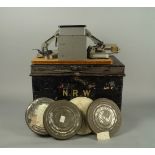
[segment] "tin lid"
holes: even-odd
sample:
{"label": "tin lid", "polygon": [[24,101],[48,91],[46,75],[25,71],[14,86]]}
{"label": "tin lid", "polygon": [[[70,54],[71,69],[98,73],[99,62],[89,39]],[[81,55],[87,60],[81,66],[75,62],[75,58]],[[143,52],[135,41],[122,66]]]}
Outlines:
{"label": "tin lid", "polygon": [[76,134],[79,130],[81,126],[82,118],[81,113],[77,107],[75,105],[68,101],[64,100],[60,100],[56,101],[47,108],[44,114],[44,120],[43,122],[46,129],[50,135],[57,139],[66,139],[70,138]]}
{"label": "tin lid", "polygon": [[43,116],[44,112],[48,106],[49,105],[53,103],[53,100],[48,98],[39,98],[35,100],[27,107],[25,114],[25,120],[29,128],[35,133],[41,135],[48,135],[48,134],[45,128],[44,129],[43,120]]}
{"label": "tin lid", "polygon": [[86,116],[87,110],[90,105],[93,101],[92,99],[85,97],[77,97],[70,100],[70,102],[71,102],[77,106],[81,112],[82,114],[82,125],[80,129],[77,134],[82,135],[86,135],[92,132],[88,125],[86,118]]}
{"label": "tin lid", "polygon": [[110,131],[109,132],[111,136],[117,132],[121,124],[121,114],[120,110],[116,104],[111,100],[103,98],[102,98],[95,100],[89,107],[87,113],[87,117],[88,123],[90,127],[93,131],[93,132],[97,134],[101,132],[108,131]]}
{"label": "tin lid", "polygon": [[86,27],[86,25],[59,25],[58,27],[62,28],[66,28],[77,27]]}
{"label": "tin lid", "polygon": [[[80,64],[72,64],[70,63],[66,64],[60,63],[58,60],[58,64],[32,64],[31,67],[31,76],[49,76],[53,75],[62,76],[70,76],[74,75],[83,76],[119,76],[125,76],[125,67],[116,57],[112,56],[111,57],[113,64],[88,64],[80,62],[82,63]],[[87,59],[86,61],[88,61]],[[90,59],[89,61],[91,61]]]}

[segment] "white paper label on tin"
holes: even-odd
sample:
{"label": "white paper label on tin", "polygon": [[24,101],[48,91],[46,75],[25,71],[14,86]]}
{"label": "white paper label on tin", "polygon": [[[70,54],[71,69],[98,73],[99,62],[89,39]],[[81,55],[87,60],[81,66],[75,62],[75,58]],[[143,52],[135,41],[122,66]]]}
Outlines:
{"label": "white paper label on tin", "polygon": [[97,139],[98,141],[102,141],[110,139],[109,131],[107,131],[103,132],[97,133]]}
{"label": "white paper label on tin", "polygon": [[66,122],[65,121],[65,116],[62,116],[62,114],[59,121],[62,123]]}

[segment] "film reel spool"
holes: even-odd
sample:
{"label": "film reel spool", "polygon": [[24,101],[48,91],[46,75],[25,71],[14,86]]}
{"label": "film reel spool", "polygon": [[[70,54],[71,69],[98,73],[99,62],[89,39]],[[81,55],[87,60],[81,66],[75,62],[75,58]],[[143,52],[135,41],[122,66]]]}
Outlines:
{"label": "film reel spool", "polygon": [[48,133],[44,127],[43,120],[43,116],[46,109],[49,105],[53,103],[53,100],[52,99],[43,97],[44,98],[39,98],[33,101],[27,108],[25,114],[25,120],[28,126],[31,130],[32,131],[37,134],[40,135],[48,135]]}
{"label": "film reel spool", "polygon": [[93,101],[93,102],[89,107],[87,113],[87,117],[88,123],[93,132],[97,134],[98,133],[106,131],[109,131],[110,135],[111,136],[112,136],[117,132],[120,127],[121,123],[121,114],[120,110],[116,104],[111,100],[104,98],[100,98]]}
{"label": "film reel spool", "polygon": [[90,128],[89,127],[88,123],[87,122],[86,116],[87,110],[90,105],[93,101],[92,99],[85,97],[77,97],[70,100],[70,102],[71,102],[77,106],[81,112],[82,114],[82,125],[80,129],[77,134],[82,135],[86,135],[91,133],[92,132]]}

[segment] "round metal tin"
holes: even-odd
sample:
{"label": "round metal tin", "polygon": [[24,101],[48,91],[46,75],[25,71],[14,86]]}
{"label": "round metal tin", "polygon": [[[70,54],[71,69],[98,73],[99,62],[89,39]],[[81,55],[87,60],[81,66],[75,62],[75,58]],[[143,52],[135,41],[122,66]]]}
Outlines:
{"label": "round metal tin", "polygon": [[34,133],[41,135],[48,135],[48,133],[44,127],[43,120],[43,115],[47,107],[52,103],[53,103],[53,100],[48,98],[42,97],[44,98],[39,98],[33,101],[28,107],[25,113],[25,119],[28,126]]}
{"label": "round metal tin", "polygon": [[111,136],[117,132],[121,124],[121,114],[120,110],[116,104],[111,100],[104,98],[100,98],[93,101],[93,102],[89,107],[87,113],[87,120],[90,127],[96,134],[101,132],[108,131],[109,131],[110,135]]}
{"label": "round metal tin", "polygon": [[77,106],[81,112],[82,114],[82,125],[80,129],[77,134],[82,135],[86,135],[91,133],[92,132],[90,128],[89,127],[88,123],[87,122],[86,116],[87,110],[90,105],[93,101],[92,99],[85,97],[75,97],[77,98],[73,98],[73,99],[69,101],[71,102]]}
{"label": "round metal tin", "polygon": [[59,100],[57,101],[56,101],[47,108],[44,114],[44,120],[43,122],[46,129],[50,135],[57,139],[66,139],[70,138],[76,134],[79,130],[81,127],[82,118],[81,113],[77,106],[76,106],[72,103],[68,101],[64,100]]}

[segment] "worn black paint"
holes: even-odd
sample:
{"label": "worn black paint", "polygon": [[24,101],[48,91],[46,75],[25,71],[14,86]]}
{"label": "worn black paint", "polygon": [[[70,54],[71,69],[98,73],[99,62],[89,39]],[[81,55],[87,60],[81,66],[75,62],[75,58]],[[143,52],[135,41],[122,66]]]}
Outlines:
{"label": "worn black paint", "polygon": [[[78,91],[78,96],[85,96],[83,92],[84,90],[90,91],[89,97],[94,100],[95,99],[104,97],[113,100],[121,109],[122,95],[123,82],[124,70],[124,65],[118,60],[114,57],[112,57],[114,64],[110,65],[61,65],[63,64],[57,65],[32,65],[31,68],[32,83],[33,93],[33,99],[35,99],[41,97],[48,97],[54,99],[54,100],[65,99],[69,100],[75,97],[76,97],[76,93],[72,93]],[[64,89],[68,94],[67,95],[67,96],[62,94]]]}

